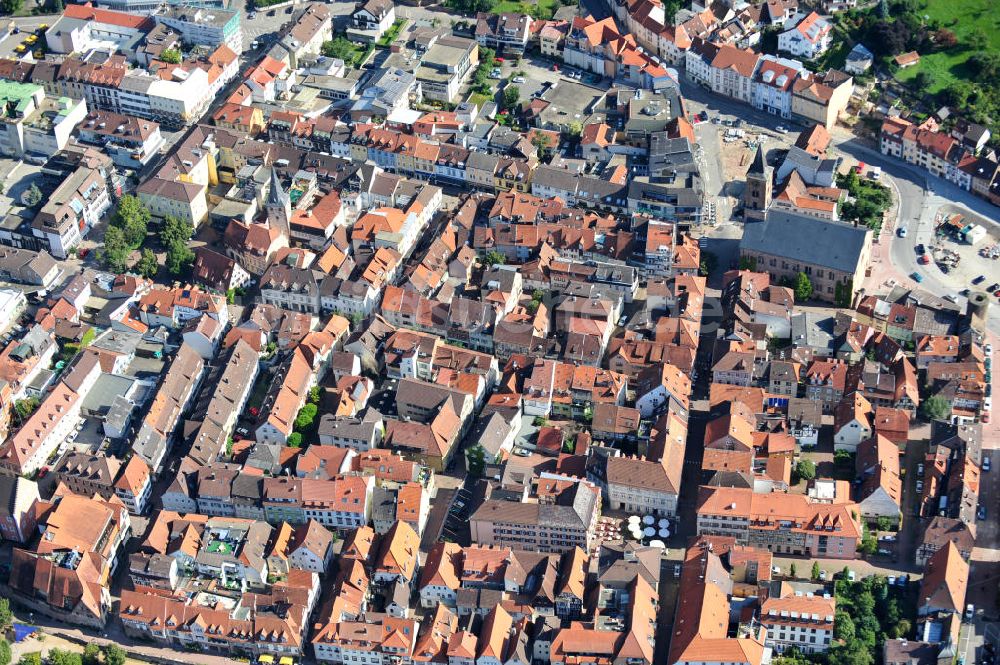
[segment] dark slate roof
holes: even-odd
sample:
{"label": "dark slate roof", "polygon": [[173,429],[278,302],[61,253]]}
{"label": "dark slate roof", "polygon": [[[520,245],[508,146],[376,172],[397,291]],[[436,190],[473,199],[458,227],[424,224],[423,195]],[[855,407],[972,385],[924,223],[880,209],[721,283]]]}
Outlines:
{"label": "dark slate roof", "polygon": [[803,264],[817,266],[852,273],[856,270],[869,230],[862,227],[856,227],[843,222],[833,222],[782,211],[771,210],[764,221],[746,224],[740,247],[741,251],[753,251],[790,259]]}

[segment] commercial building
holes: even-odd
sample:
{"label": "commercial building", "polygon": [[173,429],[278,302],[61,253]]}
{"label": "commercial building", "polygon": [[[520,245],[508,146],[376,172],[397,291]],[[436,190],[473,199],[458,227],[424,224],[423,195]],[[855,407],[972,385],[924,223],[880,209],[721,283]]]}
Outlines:
{"label": "commercial building", "polygon": [[191,44],[214,47],[225,43],[234,53],[241,54],[243,47],[243,36],[241,26],[242,12],[234,9],[208,8],[191,5],[179,5],[167,4],[152,16],[157,24],[166,26],[177,32],[184,41]]}
{"label": "commercial building", "polygon": [[112,160],[118,166],[131,169],[139,169],[147,164],[158,155],[165,142],[160,131],[159,124],[154,121],[106,111],[96,110],[87,114],[79,124],[77,138],[79,142],[100,147]]}
{"label": "commercial building", "polygon": [[479,63],[479,45],[474,41],[459,37],[442,37],[425,52],[414,74],[421,87],[423,96],[429,99],[450,103],[455,100],[462,84]]}
{"label": "commercial building", "polygon": [[5,110],[0,118],[0,154],[10,157],[22,157],[26,155],[33,155],[45,158],[51,157],[66,147],[73,129],[86,116],[87,106],[83,98],[72,99],[68,97],[47,97],[43,88],[35,84],[0,81],[0,102]]}
{"label": "commercial building", "polygon": [[83,164],[62,181],[39,211],[32,222],[32,233],[42,246],[46,247],[51,255],[64,260],[111,207],[112,201],[109,180],[111,160],[103,155],[95,154],[91,165]]}
{"label": "commercial building", "polygon": [[32,609],[62,622],[103,630],[112,602],[109,588],[110,580],[119,562],[119,555],[131,532],[128,511],[116,501],[108,501],[67,493],[54,497],[38,526],[42,535],[31,549],[14,548],[11,564],[10,586],[16,600]]}
{"label": "commercial building", "polygon": [[593,548],[596,523],[600,508],[600,492],[592,485],[584,481],[571,481],[558,492],[556,501],[514,502],[492,499],[483,503],[469,519],[472,541],[480,545],[513,547],[544,552],[562,552],[578,547],[588,553]]}
{"label": "commercial building", "polygon": [[806,496],[780,493],[759,494],[748,488],[702,487],[699,494],[697,512],[697,530],[699,535],[735,536],[737,543],[766,549],[776,554],[807,555],[820,558],[853,559],[862,534],[858,505],[851,502],[832,504],[815,502]]}

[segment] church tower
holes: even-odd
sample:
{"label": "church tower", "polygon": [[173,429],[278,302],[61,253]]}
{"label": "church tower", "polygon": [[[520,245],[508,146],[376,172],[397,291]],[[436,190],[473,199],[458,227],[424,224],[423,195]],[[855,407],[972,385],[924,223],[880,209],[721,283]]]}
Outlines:
{"label": "church tower", "polygon": [[744,193],[745,220],[761,219],[771,202],[772,195],[773,177],[772,168],[767,165],[762,147],[758,147],[755,157],[746,176],[746,185]]}
{"label": "church tower", "polygon": [[272,166],[270,184],[266,205],[266,214],[269,222],[284,233],[287,238],[290,234],[291,202],[289,194],[284,190],[276,170]]}

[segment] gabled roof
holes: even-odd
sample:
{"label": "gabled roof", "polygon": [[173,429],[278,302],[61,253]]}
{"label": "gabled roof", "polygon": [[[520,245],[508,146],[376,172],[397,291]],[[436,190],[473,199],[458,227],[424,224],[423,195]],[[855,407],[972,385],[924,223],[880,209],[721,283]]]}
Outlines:
{"label": "gabled roof", "polygon": [[953,542],[950,541],[933,555],[927,565],[920,589],[919,604],[922,609],[944,610],[960,614],[964,609],[970,568]]}

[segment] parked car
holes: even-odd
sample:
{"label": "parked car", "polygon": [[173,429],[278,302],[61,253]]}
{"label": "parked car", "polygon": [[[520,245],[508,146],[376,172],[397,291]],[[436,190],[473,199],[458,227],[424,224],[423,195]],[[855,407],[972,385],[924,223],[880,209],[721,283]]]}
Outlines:
{"label": "parked car", "polygon": [[780,125],[775,127],[775,131],[782,134],[787,134],[789,130],[783,126]]}
{"label": "parked car", "polygon": [[922,477],[924,474],[924,464],[922,463],[918,463],[917,471],[917,475]]}
{"label": "parked car", "polygon": [[926,254],[926,249],[924,244],[922,243],[921,243],[916,245],[915,250],[918,255],[922,255]]}
{"label": "parked car", "polygon": [[991,469],[991,457],[984,457],[982,464],[982,470],[988,473]]}
{"label": "parked car", "polygon": [[979,505],[977,512],[977,519],[981,521],[986,520],[987,516],[987,511],[985,506]]}
{"label": "parked car", "polygon": [[974,285],[978,285],[984,282],[986,279],[985,275],[980,275],[978,276],[972,280],[972,284]]}
{"label": "parked car", "polygon": [[526,81],[525,77],[519,76],[513,79],[514,84],[515,83],[522,84],[526,82]]}
{"label": "parked car", "polygon": [[897,234],[900,238],[904,238],[906,237],[908,232],[906,227],[900,227],[897,232]]}
{"label": "parked car", "polygon": [[994,291],[1000,290],[1000,283],[996,282],[993,282],[987,289],[987,291],[992,292],[996,292]]}
{"label": "parked car", "polygon": [[916,483],[916,491],[918,494],[922,494],[923,488],[923,482],[919,479]]}
{"label": "parked car", "polygon": [[910,276],[915,282],[920,283],[923,281],[923,276],[916,272],[914,272],[910,274]]}

